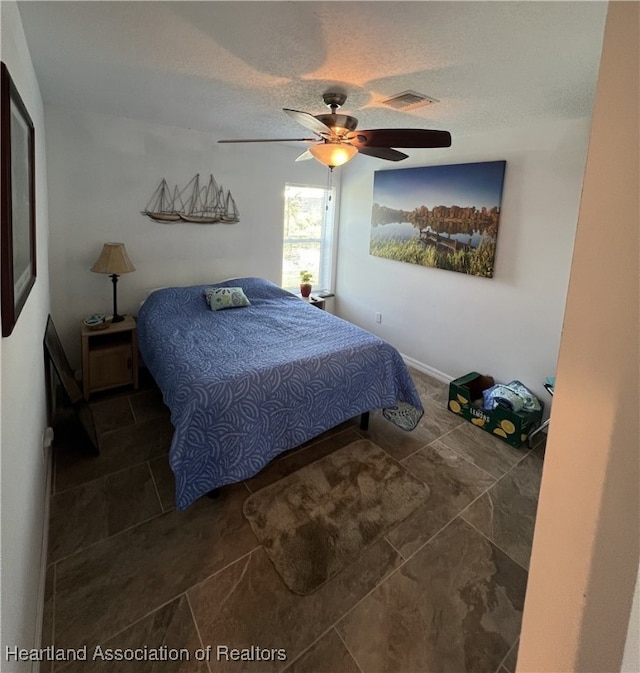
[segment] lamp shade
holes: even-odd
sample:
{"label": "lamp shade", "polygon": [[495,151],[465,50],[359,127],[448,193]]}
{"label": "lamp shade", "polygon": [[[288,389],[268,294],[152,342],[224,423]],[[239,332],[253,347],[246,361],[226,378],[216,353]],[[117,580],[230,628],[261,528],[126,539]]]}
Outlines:
{"label": "lamp shade", "polygon": [[129,258],[123,243],[111,242],[104,244],[100,255],[90,270],[97,273],[112,274],[119,275],[135,271],[135,268]]}
{"label": "lamp shade", "polygon": [[348,144],[330,142],[326,142],[321,144],[314,145],[308,149],[315,159],[324,165],[333,168],[344,164],[354,157],[358,151],[356,147]]}

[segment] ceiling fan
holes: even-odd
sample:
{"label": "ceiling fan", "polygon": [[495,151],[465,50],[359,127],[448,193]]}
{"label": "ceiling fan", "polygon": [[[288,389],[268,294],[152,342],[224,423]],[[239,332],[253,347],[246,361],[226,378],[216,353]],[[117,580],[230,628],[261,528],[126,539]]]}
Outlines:
{"label": "ceiling fan", "polygon": [[337,110],[345,103],[347,96],[343,93],[330,92],[323,94],[324,103],[332,110],[329,114],[313,115],[309,113],[286,108],[284,112],[315,133],[315,137],[309,138],[265,139],[241,139],[219,140],[219,143],[278,142],[310,142],[315,143],[295,160],[300,161],[314,158],[331,169],[347,162],[358,153],[391,161],[399,161],[406,159],[408,155],[393,148],[426,148],[449,147],[451,143],[451,134],[446,131],[421,129],[387,129],[357,130],[358,119],[349,115],[337,114]]}

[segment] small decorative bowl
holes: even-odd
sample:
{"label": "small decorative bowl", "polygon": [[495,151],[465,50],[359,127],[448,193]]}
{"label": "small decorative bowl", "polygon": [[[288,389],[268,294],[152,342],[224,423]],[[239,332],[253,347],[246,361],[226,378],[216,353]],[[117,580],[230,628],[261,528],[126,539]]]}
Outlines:
{"label": "small decorative bowl", "polygon": [[112,323],[113,316],[108,316],[104,314],[94,314],[89,316],[83,320],[83,326],[91,330],[100,330],[105,329]]}

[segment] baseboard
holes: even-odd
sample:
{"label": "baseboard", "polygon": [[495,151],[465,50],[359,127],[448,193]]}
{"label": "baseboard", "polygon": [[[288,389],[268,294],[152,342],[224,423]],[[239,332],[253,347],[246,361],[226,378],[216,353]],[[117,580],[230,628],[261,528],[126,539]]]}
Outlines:
{"label": "baseboard", "polygon": [[[50,508],[53,480],[53,451],[51,445],[47,447],[45,457],[46,470],[45,485],[45,496],[41,545],[40,569],[38,587],[38,602],[36,612],[36,617],[34,647],[38,648],[42,647],[42,632],[45,602],[45,590],[47,571],[49,526],[50,516]],[[40,661],[32,661],[31,673],[40,673]]]}
{"label": "baseboard", "polygon": [[401,353],[401,356],[406,364],[444,383],[449,383],[455,378],[438,370]]}

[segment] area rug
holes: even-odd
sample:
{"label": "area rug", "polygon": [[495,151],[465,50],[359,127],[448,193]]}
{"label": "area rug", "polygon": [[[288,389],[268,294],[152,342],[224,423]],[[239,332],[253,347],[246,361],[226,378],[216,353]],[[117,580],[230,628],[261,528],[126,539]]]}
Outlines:
{"label": "area rug", "polygon": [[352,443],[249,496],[244,504],[244,513],[252,528],[286,585],[296,594],[305,595],[312,593],[359,557],[363,551],[428,500],[429,488],[411,474],[379,447],[364,439]]}

